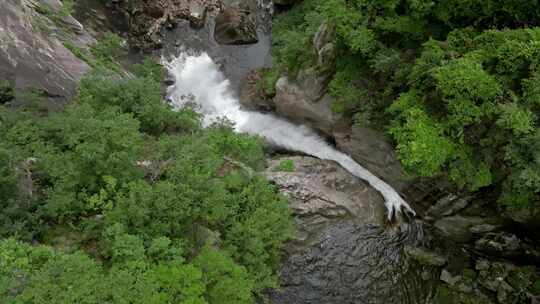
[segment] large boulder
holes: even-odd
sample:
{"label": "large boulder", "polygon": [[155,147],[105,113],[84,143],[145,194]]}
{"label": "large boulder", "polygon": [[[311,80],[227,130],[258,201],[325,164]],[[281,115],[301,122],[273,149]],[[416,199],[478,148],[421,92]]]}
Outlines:
{"label": "large boulder", "polygon": [[491,224],[492,225],[499,225],[499,220],[496,218],[488,218],[477,216],[467,216],[455,215],[453,216],[445,217],[436,221],[434,224],[435,228],[437,228],[437,232],[443,236],[453,241],[458,242],[465,243],[470,241],[473,239],[474,231],[475,227],[479,227],[481,225]]}
{"label": "large boulder", "polygon": [[228,45],[236,45],[253,44],[258,42],[258,39],[256,23],[256,18],[253,9],[248,5],[244,3],[240,3],[238,4],[232,5],[226,8],[217,16],[215,21],[214,38],[219,44]]}
{"label": "large boulder", "polygon": [[[296,156],[271,160],[266,175],[271,182],[277,185],[278,189],[290,198],[291,206],[298,223],[298,233],[297,238],[292,244],[292,249],[305,248],[313,243],[329,225],[347,219],[363,224],[382,225],[386,215],[383,199],[379,193],[362,180],[354,176],[333,161],[323,160],[311,157]],[[282,166],[288,162],[289,166]]]}
{"label": "large boulder", "polygon": [[356,126],[350,128],[346,128],[336,130],[333,135],[338,149],[348,154],[359,163],[392,186],[399,192],[404,192],[409,185],[405,177],[404,172],[392,146],[387,137],[384,133],[368,128]]}
{"label": "large boulder", "polygon": [[276,84],[276,95],[274,98],[274,102],[277,114],[284,116],[297,123],[306,124],[328,136],[332,136],[335,128],[342,117],[331,110],[332,99],[329,95],[325,94],[319,99],[325,88],[324,80],[319,79],[318,75],[311,74],[299,77],[299,81],[292,81],[285,77],[281,77]]}
{"label": "large boulder", "polygon": [[[54,35],[56,25],[44,15],[37,12],[38,5],[48,5],[44,3],[39,3],[28,0],[6,0],[0,2],[0,40],[2,44],[0,48],[0,78],[6,80],[19,92],[29,88],[37,88],[43,91],[46,96],[53,100],[64,100],[75,94],[78,81],[89,70],[89,66],[83,61],[78,58],[64,46],[63,42]],[[86,35],[81,25],[70,17],[68,25],[79,27],[75,35]],[[57,0],[49,0],[51,9],[58,9],[62,4]],[[49,106],[56,106],[52,102]]]}

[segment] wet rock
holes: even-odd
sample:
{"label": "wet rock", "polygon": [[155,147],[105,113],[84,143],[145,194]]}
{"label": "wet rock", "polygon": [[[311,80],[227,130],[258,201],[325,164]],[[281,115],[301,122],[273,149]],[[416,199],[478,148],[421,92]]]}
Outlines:
{"label": "wet rock", "polygon": [[173,76],[169,75],[163,80],[164,85],[169,86],[171,86],[175,84],[175,78]]}
{"label": "wet rock", "polygon": [[472,240],[472,234],[470,228],[474,226],[486,223],[486,220],[480,217],[465,217],[457,215],[456,216],[446,217],[436,221],[434,225],[439,231],[442,235],[451,239],[457,242],[466,242]]}
{"label": "wet rock", "polygon": [[510,297],[515,291],[509,283],[506,280],[512,271],[516,270],[515,266],[507,263],[497,262],[491,262],[484,260],[479,260],[476,267],[479,272],[478,282],[483,287],[491,291],[496,293],[496,296],[499,303],[509,303]]}
{"label": "wet rock", "polygon": [[254,14],[249,6],[244,4],[239,4],[224,9],[216,18],[216,22],[215,26],[214,35],[215,40],[220,44],[229,45],[234,45],[253,44],[258,42],[258,39],[256,25],[256,19]]}
{"label": "wet rock", "polygon": [[[37,13],[30,1],[16,0],[0,1],[0,11],[2,16],[0,20],[0,40],[3,44],[0,48],[0,78],[8,81],[16,91],[21,91],[31,87],[41,89],[51,102],[46,105],[56,109],[62,101],[76,93],[77,83],[89,69],[88,65],[70,52],[59,39],[36,28],[36,23],[31,21],[37,18],[47,18]],[[60,1],[50,2],[60,7]]]}
{"label": "wet rock", "polygon": [[459,275],[453,276],[448,270],[444,269],[443,269],[441,273],[440,280],[443,282],[452,286],[456,285],[458,282],[462,280],[462,277]]}
{"label": "wet rock", "polygon": [[406,246],[405,251],[412,259],[416,261],[422,265],[431,266],[443,266],[447,263],[447,259],[443,256],[440,255],[425,248],[417,247]]}
{"label": "wet rock", "polygon": [[435,204],[428,209],[427,214],[429,216],[437,218],[452,215],[465,208],[469,203],[469,198],[460,198],[453,194],[449,194],[438,200]]}
{"label": "wet rock", "polygon": [[385,134],[372,129],[355,126],[351,128],[340,129],[333,134],[338,148],[342,151],[350,155],[353,159],[361,164],[373,173],[384,180],[399,192],[403,191],[410,185],[405,179],[400,162],[397,158],[393,148]]}
{"label": "wet rock", "polygon": [[474,234],[482,234],[494,231],[494,230],[498,229],[498,226],[489,224],[479,224],[481,225],[476,225],[470,228],[470,231]]}
{"label": "wet rock", "polygon": [[496,253],[501,253],[507,255],[511,255],[517,252],[521,247],[521,243],[519,239],[513,234],[502,232],[498,233],[489,233],[485,235],[479,239],[475,242],[475,248],[481,251]]}
{"label": "wet rock", "polygon": [[274,103],[276,107],[276,112],[281,115],[286,117],[297,123],[306,124],[329,136],[333,136],[333,131],[341,116],[335,113],[331,109],[331,105],[332,101],[330,96],[326,95],[320,100],[315,100],[311,99],[313,92],[317,92],[312,88],[305,88],[298,84],[289,80],[287,77],[281,77],[276,84],[276,95],[274,98]]}
{"label": "wet rock", "polygon": [[[350,174],[335,162],[308,157],[298,157],[281,158],[270,161],[266,175],[271,182],[277,185],[279,190],[291,198],[291,207],[298,223],[298,237],[291,245],[289,249],[295,251],[309,247],[329,225],[341,220],[348,219],[358,223],[378,225],[382,225],[386,214],[383,200],[379,193],[363,181]],[[292,161],[294,168],[293,172],[282,172],[274,170],[285,160]]]}

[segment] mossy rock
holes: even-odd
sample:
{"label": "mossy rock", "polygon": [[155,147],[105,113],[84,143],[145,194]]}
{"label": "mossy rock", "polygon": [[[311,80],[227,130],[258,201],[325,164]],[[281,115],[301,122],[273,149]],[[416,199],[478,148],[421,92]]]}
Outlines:
{"label": "mossy rock", "polygon": [[435,296],[432,302],[434,304],[488,304],[492,302],[482,297],[472,294],[465,293],[453,290],[445,286],[438,286]]}

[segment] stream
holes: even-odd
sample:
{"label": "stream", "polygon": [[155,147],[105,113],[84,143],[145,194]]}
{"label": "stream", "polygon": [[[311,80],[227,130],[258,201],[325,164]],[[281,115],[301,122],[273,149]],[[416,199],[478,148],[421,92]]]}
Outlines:
{"label": "stream", "polygon": [[[241,106],[237,97],[240,85],[249,71],[255,68],[269,65],[272,61],[269,55],[270,41],[269,22],[267,6],[261,5],[258,13],[259,23],[259,42],[253,45],[233,46],[220,46],[213,39],[214,17],[207,18],[206,26],[199,30],[191,29],[187,23],[181,24],[167,39],[163,60],[169,74],[174,80],[174,84],[168,88],[168,100],[176,109],[195,104],[196,109],[204,115],[204,124],[209,125],[224,118],[232,122],[238,132],[243,132],[262,137],[270,144],[284,150],[299,152],[322,159],[335,161],[352,174],[368,183],[381,194],[384,199],[388,218],[391,220],[400,213],[415,215],[411,207],[392,187],[357,163],[349,156],[339,151],[307,126],[297,125],[275,115],[244,110]],[[416,245],[422,242],[423,232],[421,222],[414,219],[398,222],[398,229],[387,229],[383,224],[376,226],[345,220],[337,222],[324,231],[314,246],[285,258],[281,272],[281,289],[267,292],[273,303],[315,304],[338,303],[425,303],[430,292],[425,279],[430,273],[422,273],[406,256],[403,249],[405,245]]]}

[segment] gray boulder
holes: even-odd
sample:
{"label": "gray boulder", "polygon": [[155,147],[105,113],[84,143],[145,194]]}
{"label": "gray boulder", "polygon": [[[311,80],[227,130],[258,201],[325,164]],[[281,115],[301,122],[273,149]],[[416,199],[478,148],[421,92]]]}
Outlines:
{"label": "gray boulder", "polygon": [[446,217],[436,221],[434,225],[442,235],[448,238],[457,242],[467,242],[472,239],[473,235],[470,229],[471,227],[483,224],[486,224],[486,219],[479,217],[465,217],[457,215],[456,216]]}
{"label": "gray boulder", "polygon": [[[305,79],[302,83],[290,81],[287,77],[281,77],[276,84],[276,95],[274,98],[275,109],[278,114],[286,117],[295,122],[308,125],[329,136],[332,136],[334,130],[342,115],[334,113],[331,108],[332,100],[329,95],[325,95],[319,100],[314,100],[314,97],[320,94],[325,86],[316,78]],[[312,83],[312,86],[307,87],[302,84],[305,83]]]}
{"label": "gray boulder", "polygon": [[452,215],[464,209],[469,203],[469,198],[461,198],[453,194],[448,194],[436,201],[436,203],[429,208],[427,212],[427,215],[432,217],[439,218],[439,217]]}
{"label": "gray boulder", "polygon": [[[6,0],[0,2],[0,40],[2,44],[0,48],[0,78],[6,80],[18,91],[33,87],[43,90],[46,96],[54,100],[62,100],[75,94],[77,83],[89,68],[87,64],[71,53],[58,38],[49,33],[38,28],[39,22],[47,22],[46,17],[38,13],[35,9],[35,3],[28,0]],[[54,1],[54,5],[60,5],[60,1]],[[48,105],[54,107],[55,103]],[[79,28],[80,33],[83,28]],[[74,24],[73,20],[69,19]]]}
{"label": "gray boulder", "polygon": [[416,261],[422,265],[431,266],[443,266],[447,263],[447,259],[443,256],[429,250],[425,248],[419,247],[406,246],[405,251],[412,259]]}
{"label": "gray boulder", "polygon": [[367,128],[355,126],[351,128],[338,129],[334,132],[334,136],[338,149],[350,155],[353,159],[384,180],[399,192],[404,191],[409,185],[405,178],[404,172],[391,144],[384,133]]}

